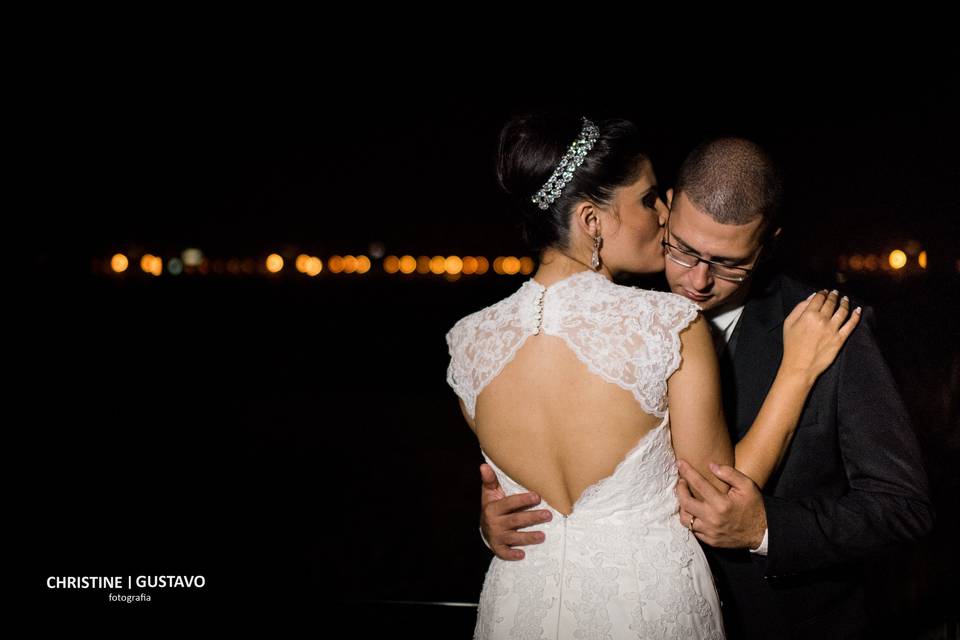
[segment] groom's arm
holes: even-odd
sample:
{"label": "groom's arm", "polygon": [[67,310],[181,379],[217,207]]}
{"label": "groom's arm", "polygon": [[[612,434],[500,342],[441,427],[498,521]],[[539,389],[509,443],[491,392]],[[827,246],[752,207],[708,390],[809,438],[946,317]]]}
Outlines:
{"label": "groom's arm", "polygon": [[840,354],[836,398],[836,414],[839,445],[849,486],[848,491],[840,496],[815,495],[794,500],[764,495],[764,501],[769,537],[766,573],[771,577],[794,574],[861,559],[902,542],[915,540],[931,530],[934,517],[919,447],[908,416],[892,376],[876,344],[872,330],[872,309],[864,310],[864,321]]}

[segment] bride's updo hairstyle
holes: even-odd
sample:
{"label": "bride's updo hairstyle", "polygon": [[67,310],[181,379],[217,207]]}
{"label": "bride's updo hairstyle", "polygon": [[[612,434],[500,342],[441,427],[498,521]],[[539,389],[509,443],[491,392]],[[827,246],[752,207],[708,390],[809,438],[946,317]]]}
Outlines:
{"label": "bride's updo hairstyle", "polygon": [[[568,248],[571,215],[576,204],[585,200],[601,206],[609,206],[615,191],[636,181],[649,157],[644,143],[635,125],[627,120],[611,119],[593,123],[587,119],[553,115],[526,115],[513,118],[501,129],[497,160],[497,177],[500,185],[520,214],[522,237],[532,251],[539,252],[547,247]],[[568,161],[566,171],[573,169],[568,181],[555,171],[565,157]],[[558,196],[551,187],[561,186]],[[550,178],[555,176],[555,182],[547,187]],[[575,160],[583,160],[577,167]],[[579,149],[581,158],[574,153]]]}

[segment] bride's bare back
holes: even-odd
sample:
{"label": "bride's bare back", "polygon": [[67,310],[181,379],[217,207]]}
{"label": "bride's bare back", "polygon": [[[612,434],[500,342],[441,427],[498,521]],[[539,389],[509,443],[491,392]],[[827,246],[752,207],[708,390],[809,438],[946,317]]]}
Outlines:
{"label": "bride's bare back", "polygon": [[537,491],[550,506],[562,514],[570,514],[585,489],[609,476],[639,442],[666,419],[667,379],[680,363],[679,333],[696,318],[698,310],[692,303],[674,295],[622,287],[593,272],[580,272],[545,288],[532,278],[507,299],[461,320],[447,336],[452,357],[447,380],[458,393],[467,420],[475,430],[484,452],[502,471],[524,487]]}
{"label": "bride's bare back", "polygon": [[482,448],[504,472],[526,487],[538,492],[547,503],[562,514],[570,514],[578,497],[587,487],[612,474],[617,465],[644,435],[660,424],[661,419],[644,412],[632,394],[590,372],[560,337],[540,334],[530,337],[500,374],[478,396],[474,427]]}

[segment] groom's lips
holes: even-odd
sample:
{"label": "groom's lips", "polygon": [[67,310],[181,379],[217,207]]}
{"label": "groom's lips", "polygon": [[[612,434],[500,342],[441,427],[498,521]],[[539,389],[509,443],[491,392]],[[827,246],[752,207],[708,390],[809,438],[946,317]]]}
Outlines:
{"label": "groom's lips", "polygon": [[685,289],[682,289],[683,295],[689,299],[696,302],[703,302],[707,300],[713,296],[710,294],[706,295],[696,294]]}

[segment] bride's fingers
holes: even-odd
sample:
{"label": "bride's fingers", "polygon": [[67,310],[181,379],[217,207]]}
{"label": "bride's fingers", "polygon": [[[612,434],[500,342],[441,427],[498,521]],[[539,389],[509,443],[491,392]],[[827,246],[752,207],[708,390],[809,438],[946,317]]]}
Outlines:
{"label": "bride's fingers", "polygon": [[819,312],[822,308],[827,299],[828,292],[826,290],[822,290],[815,293],[807,305],[806,309],[812,312]]}
{"label": "bride's fingers", "polygon": [[789,325],[796,321],[807,309],[811,300],[817,295],[817,291],[809,295],[805,300],[798,302],[790,313],[785,319],[785,324]]}
{"label": "bride's fingers", "polygon": [[850,309],[849,298],[844,295],[841,299],[837,308],[830,320],[830,326],[836,331],[841,327],[848,317]]}
{"label": "bride's fingers", "polygon": [[[699,496],[703,501],[710,502],[719,498],[721,493],[709,482],[692,466],[684,460],[678,460],[678,470],[681,477],[685,480],[696,496]],[[684,504],[684,508],[690,509],[689,504]]]}
{"label": "bride's fingers", "polygon": [[822,316],[827,319],[831,318],[836,310],[839,297],[839,292],[836,290],[832,290],[826,297],[819,311]]}
{"label": "bride's fingers", "polygon": [[850,317],[842,327],[838,330],[838,335],[844,342],[850,336],[860,321],[862,316],[862,307],[858,306],[850,315]]}

